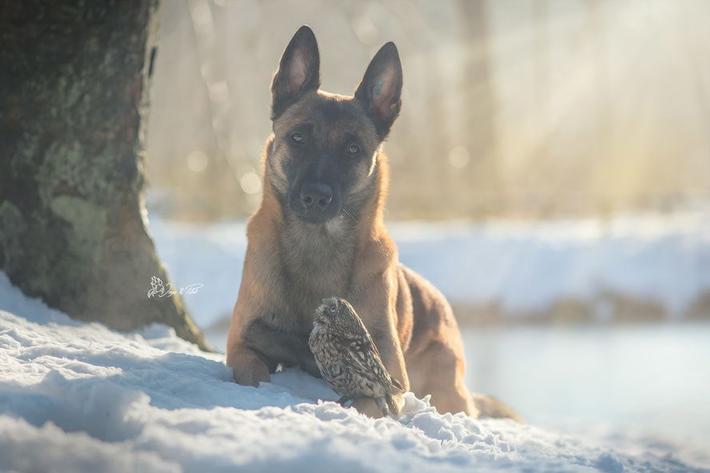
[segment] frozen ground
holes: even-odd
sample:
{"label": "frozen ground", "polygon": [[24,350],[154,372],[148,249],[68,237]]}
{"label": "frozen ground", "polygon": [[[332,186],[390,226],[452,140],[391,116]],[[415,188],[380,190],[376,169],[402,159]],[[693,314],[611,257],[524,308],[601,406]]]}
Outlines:
{"label": "frozen ground", "polygon": [[[401,260],[428,278],[452,301],[467,304],[495,303],[507,317],[529,315],[565,298],[594,301],[602,294],[612,292],[659,303],[670,318],[682,318],[687,310],[702,293],[710,290],[710,205],[705,205],[673,215],[642,215],[618,217],[605,222],[594,220],[557,221],[529,223],[494,222],[480,225],[466,224],[396,223],[389,227],[399,246]],[[185,299],[197,321],[205,327],[229,315],[235,300],[240,279],[246,242],[244,223],[225,223],[197,226],[154,220],[150,225],[160,254],[177,286],[199,283],[205,284],[197,294],[188,295]],[[602,319],[610,315],[603,304],[596,303],[596,316]]]}
{"label": "frozen ground", "polygon": [[404,415],[399,419],[372,420],[326,400],[334,396],[322,383],[295,370],[281,373],[257,389],[234,385],[219,355],[203,354],[162,327],[150,327],[141,333],[119,334],[99,325],[74,322],[36,300],[27,299],[0,274],[0,471],[199,471],[300,471],[319,472],[413,471],[645,471],[708,471],[700,465],[708,459],[687,453],[684,445],[659,444],[651,439],[641,441],[619,435],[563,434],[505,421],[478,421],[459,415],[439,415],[423,401],[408,395]]}

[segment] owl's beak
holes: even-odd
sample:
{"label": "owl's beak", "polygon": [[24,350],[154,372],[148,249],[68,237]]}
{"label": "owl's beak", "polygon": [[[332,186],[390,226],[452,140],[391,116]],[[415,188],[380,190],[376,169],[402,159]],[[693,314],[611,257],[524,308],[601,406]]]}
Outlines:
{"label": "owl's beak", "polygon": [[316,310],[316,318],[320,321],[327,321],[328,317],[328,305],[324,303],[322,303]]}

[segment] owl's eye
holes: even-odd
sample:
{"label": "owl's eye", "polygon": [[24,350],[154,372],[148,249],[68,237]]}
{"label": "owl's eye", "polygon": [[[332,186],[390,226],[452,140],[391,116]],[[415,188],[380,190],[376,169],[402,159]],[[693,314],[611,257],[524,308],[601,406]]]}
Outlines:
{"label": "owl's eye", "polygon": [[347,147],[346,149],[348,154],[353,155],[357,154],[360,150],[360,147],[355,143],[350,143]]}
{"label": "owl's eye", "polygon": [[329,308],[329,312],[332,314],[335,314],[337,311],[337,305],[335,304],[331,304]]}

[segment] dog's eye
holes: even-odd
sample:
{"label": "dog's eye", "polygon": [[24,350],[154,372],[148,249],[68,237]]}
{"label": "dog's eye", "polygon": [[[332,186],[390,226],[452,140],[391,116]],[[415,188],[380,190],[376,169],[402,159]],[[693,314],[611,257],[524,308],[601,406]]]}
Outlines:
{"label": "dog's eye", "polygon": [[347,147],[347,152],[352,155],[356,154],[360,151],[360,147],[356,144],[354,143],[350,143]]}
{"label": "dog's eye", "polygon": [[297,133],[292,133],[290,137],[292,141],[296,143],[301,144],[305,142],[305,138],[303,134],[296,132]]}

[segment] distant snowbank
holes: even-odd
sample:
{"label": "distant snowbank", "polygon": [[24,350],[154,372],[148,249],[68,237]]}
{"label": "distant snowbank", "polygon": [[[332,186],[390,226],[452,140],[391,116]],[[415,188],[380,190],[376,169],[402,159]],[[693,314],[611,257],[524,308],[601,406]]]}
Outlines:
{"label": "distant snowbank", "polygon": [[471,471],[703,471],[676,457],[676,446],[659,447],[652,442],[634,445],[635,454],[615,451],[586,440],[503,421],[479,421],[460,415],[439,415],[423,401],[409,394],[402,418],[373,420],[321,399],[334,399],[334,395],[322,382],[294,369],[274,376],[273,382],[252,388],[235,385],[220,356],[202,353],[162,327],[152,327],[139,334],[118,334],[98,324],[79,324],[35,301],[25,299],[0,272],[0,308],[14,307],[23,317],[0,310],[0,471],[188,471],[203,472],[244,470],[268,472]]}
{"label": "distant snowbank", "polygon": [[710,290],[710,212],[697,211],[661,217],[657,215],[621,217],[605,222],[594,220],[556,221],[536,223],[495,223],[479,226],[449,225],[433,228],[429,225],[401,224],[393,228],[395,239],[400,243],[401,260],[428,277],[454,302],[473,304],[496,304],[505,316],[523,316],[550,309],[555,303],[565,299],[598,304],[593,310],[595,317],[612,317],[604,302],[611,304],[613,297],[633,298],[658,304],[667,316],[684,317],[703,293]]}
{"label": "distant snowbank", "polygon": [[[572,301],[596,318],[609,318],[635,301],[642,305],[637,311],[656,311],[660,317],[710,316],[705,306],[697,306],[699,298],[705,294],[710,311],[710,211],[707,206],[673,215],[642,215],[618,217],[605,222],[594,220],[578,220],[523,223],[499,222],[477,225],[462,223],[435,224],[429,223],[393,223],[390,228],[399,246],[401,260],[428,278],[458,306],[482,307],[497,311],[504,317],[538,316],[561,301]],[[244,223],[226,223],[203,226],[179,224],[157,220],[150,224],[160,253],[177,285],[184,286],[193,283],[205,283],[198,294],[185,296],[186,302],[199,322],[206,326],[228,315],[236,298],[246,245]],[[568,304],[562,310],[575,309]]]}

